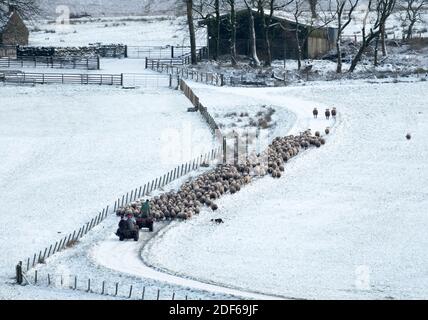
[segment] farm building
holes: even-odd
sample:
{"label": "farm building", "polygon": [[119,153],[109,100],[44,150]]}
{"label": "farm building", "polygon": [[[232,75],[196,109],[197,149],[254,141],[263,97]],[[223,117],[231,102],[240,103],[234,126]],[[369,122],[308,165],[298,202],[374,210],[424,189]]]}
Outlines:
{"label": "farm building", "polygon": [[11,6],[8,11],[4,12],[0,11],[0,46],[5,46],[28,45],[29,35],[29,31],[22,18],[20,14]]}
{"label": "farm building", "polygon": [[[283,13],[278,12],[272,17],[270,30],[272,59],[296,59],[298,55],[297,41],[295,36],[296,24],[290,17],[286,17]],[[326,53],[335,46],[337,34],[337,29],[329,27],[317,27],[306,24],[299,23],[298,28],[302,45],[303,58],[316,58]],[[219,49],[218,55],[216,48],[217,31],[215,18],[209,19],[205,22],[207,29],[210,57],[225,55],[230,53],[230,41],[231,35],[230,14],[221,15]],[[250,35],[249,14],[247,10],[240,10],[236,12],[236,50],[238,55],[250,55]],[[262,18],[256,11],[254,11],[255,29],[256,34],[257,50],[259,58],[263,60],[266,56]]]}

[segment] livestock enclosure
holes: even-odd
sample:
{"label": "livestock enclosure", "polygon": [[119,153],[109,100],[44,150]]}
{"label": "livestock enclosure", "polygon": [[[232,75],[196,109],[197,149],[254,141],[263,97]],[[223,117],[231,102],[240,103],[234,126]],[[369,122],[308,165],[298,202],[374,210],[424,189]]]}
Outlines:
{"label": "livestock enclosure", "polygon": [[94,57],[79,57],[75,56],[65,57],[41,56],[29,56],[27,57],[19,57],[15,58],[7,57],[0,57],[0,68],[12,68],[17,67],[48,68],[69,69],[100,70],[100,60],[98,56]]}

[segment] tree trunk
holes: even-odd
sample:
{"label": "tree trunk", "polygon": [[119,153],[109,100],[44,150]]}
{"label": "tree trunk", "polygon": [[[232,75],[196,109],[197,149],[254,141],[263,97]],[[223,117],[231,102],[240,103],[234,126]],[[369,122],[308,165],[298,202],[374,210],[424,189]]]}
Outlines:
{"label": "tree trunk", "polygon": [[217,60],[220,55],[220,40],[221,32],[220,34],[221,26],[220,9],[220,5],[219,1],[221,0],[215,0],[215,8],[216,26],[216,49],[215,60]]}
{"label": "tree trunk", "polygon": [[237,61],[236,44],[236,15],[235,6],[233,2],[231,2],[230,5],[231,9],[230,13],[231,33],[230,46],[230,50],[232,65],[235,66],[237,65]]}
{"label": "tree trunk", "polygon": [[340,35],[338,35],[338,37],[336,41],[337,60],[337,65],[336,72],[338,73],[342,73],[342,67],[341,48],[341,44]]}
{"label": "tree trunk", "polygon": [[363,53],[366,48],[366,46],[362,44],[359,50],[353,59],[351,63],[351,65],[349,69],[349,72],[352,73],[355,69],[358,63],[361,59]]}
{"label": "tree trunk", "polygon": [[378,66],[378,53],[379,41],[379,37],[380,36],[376,37],[375,45],[374,54],[374,66]]}
{"label": "tree trunk", "polygon": [[413,30],[414,25],[416,21],[415,20],[411,20],[411,21],[407,30],[406,35],[406,39],[408,40],[412,38]]}
{"label": "tree trunk", "polygon": [[195,30],[193,20],[193,0],[186,0],[187,10],[187,16],[189,31],[190,38],[191,54],[191,63],[194,65],[198,64],[197,63],[196,45],[196,41]]}
{"label": "tree trunk", "polygon": [[299,71],[301,68],[302,53],[301,42],[299,35],[299,28],[298,21],[296,21],[296,28],[295,35],[297,47],[298,69]]}
{"label": "tree trunk", "polygon": [[316,8],[318,0],[308,0],[310,5],[310,7],[312,18],[316,18],[317,16]]}
{"label": "tree trunk", "polygon": [[255,27],[254,16],[251,8],[247,6],[249,17],[250,37],[250,48],[251,52],[252,64],[257,67],[260,66],[260,61],[257,55],[257,49],[256,38]]}
{"label": "tree trunk", "polygon": [[386,42],[386,36],[385,23],[383,23],[380,27],[380,37],[381,43],[382,55],[385,56],[387,55]]}

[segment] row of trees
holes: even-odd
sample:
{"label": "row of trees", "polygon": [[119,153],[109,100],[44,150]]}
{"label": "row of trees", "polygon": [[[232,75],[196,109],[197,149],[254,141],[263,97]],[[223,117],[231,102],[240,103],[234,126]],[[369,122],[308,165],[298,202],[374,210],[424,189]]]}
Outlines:
{"label": "row of trees", "polygon": [[[297,44],[298,70],[302,67],[303,46],[313,32],[330,25],[336,27],[338,35],[336,43],[337,63],[336,73],[342,73],[342,35],[355,17],[356,10],[364,12],[361,27],[361,38],[357,52],[353,57],[348,71],[353,72],[360,61],[364,53],[368,47],[374,45],[374,64],[378,64],[378,55],[379,48],[383,56],[387,56],[386,43],[386,22],[397,9],[401,16],[402,21],[407,24],[406,38],[411,39],[413,32],[413,28],[416,22],[421,21],[421,12],[428,7],[428,0],[184,0],[187,4],[187,14],[192,50],[192,63],[196,64],[196,52],[194,19],[213,19],[217,29],[216,46],[219,53],[220,39],[220,24],[223,12],[227,14],[230,30],[230,57],[233,65],[237,64],[236,41],[236,10],[247,9],[249,18],[251,62],[253,66],[260,66],[261,62],[257,54],[256,35],[254,21],[254,16],[259,15],[262,22],[263,45],[266,55],[264,66],[270,66],[272,61],[270,28],[279,25],[283,30],[293,32]],[[288,29],[280,23],[272,24],[272,18],[276,10],[288,12],[297,27],[292,30]],[[299,27],[305,25],[309,32],[303,33]]]}

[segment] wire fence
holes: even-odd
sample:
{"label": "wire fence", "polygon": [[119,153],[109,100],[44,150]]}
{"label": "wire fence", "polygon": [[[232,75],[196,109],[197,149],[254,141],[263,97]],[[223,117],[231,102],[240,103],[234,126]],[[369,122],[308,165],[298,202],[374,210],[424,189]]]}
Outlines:
{"label": "wire fence", "polygon": [[16,267],[16,278],[18,283],[22,285],[24,278],[23,272],[28,272],[39,264],[44,264],[48,258],[68,248],[72,247],[89,232],[105,220],[110,214],[115,213],[118,208],[126,206],[138,199],[151,195],[155,191],[160,189],[174,181],[181,178],[193,171],[198,170],[201,166],[205,166],[210,163],[220,158],[222,153],[222,147],[219,147],[197,157],[190,161],[178,166],[167,173],[147,183],[124,194],[115,201],[113,206],[107,206],[88,222],[64,237],[46,247],[23,260],[18,263]]}
{"label": "wire fence", "polygon": [[66,289],[85,293],[101,295],[107,297],[114,298],[140,300],[183,300],[200,299],[198,294],[193,291],[184,289],[177,292],[168,288],[161,288],[151,285],[146,285],[140,281],[126,284],[122,283],[103,280],[96,278],[84,277],[76,275],[56,273],[45,272],[41,270],[33,270],[30,272],[23,272],[22,277],[25,281],[27,285],[46,287],[54,289]]}

